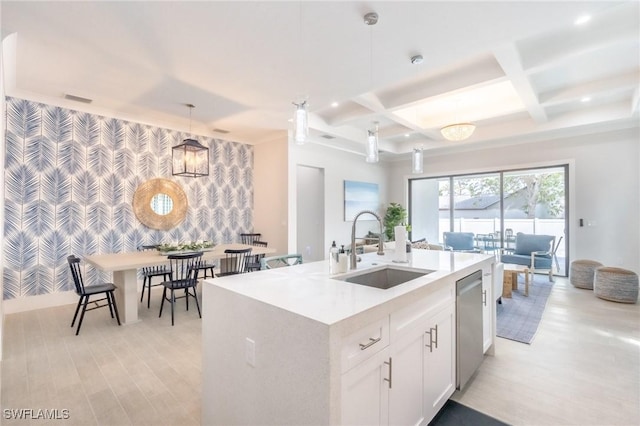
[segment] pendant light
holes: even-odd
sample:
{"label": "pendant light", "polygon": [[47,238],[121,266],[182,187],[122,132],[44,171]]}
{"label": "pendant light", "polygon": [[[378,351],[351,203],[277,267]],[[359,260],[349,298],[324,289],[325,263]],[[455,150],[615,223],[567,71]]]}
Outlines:
{"label": "pendant light", "polygon": [[412,173],[417,174],[419,174],[423,173],[423,151],[422,147],[415,147],[414,149],[413,147],[412,158]]}
{"label": "pendant light", "polygon": [[[308,104],[306,99],[302,99],[297,102],[292,102],[295,107],[293,118],[293,123],[292,138],[295,144],[302,145],[307,141],[309,133],[308,120]],[[299,36],[300,44],[298,52],[303,53],[303,37],[302,14],[302,1],[299,4],[299,30],[300,34]],[[297,75],[303,75],[302,69]]]}
{"label": "pendant light", "polygon": [[[187,138],[180,144],[172,148],[172,176],[196,177],[209,176],[209,149],[201,144],[196,139]],[[189,109],[189,132],[191,135],[191,114],[192,110],[195,106],[191,104],[185,104]]]}
{"label": "pendant light", "polygon": [[[374,122],[375,127],[374,130],[367,130],[366,153],[365,161],[368,163],[376,163],[379,161],[378,146],[378,122]],[[371,28],[370,33],[370,86],[373,91],[373,33]],[[374,12],[370,12],[364,15],[364,23],[370,27],[378,23],[378,14]]]}
{"label": "pendant light", "polygon": [[308,118],[307,101],[305,100],[299,103],[292,103],[295,107],[293,122],[293,140],[297,145],[301,145],[305,143],[308,137],[309,132],[308,125]]}
{"label": "pendant light", "polygon": [[378,124],[379,123],[375,122],[375,129],[367,131],[366,153],[366,157],[365,159],[367,163],[376,163],[379,161],[378,146]]}

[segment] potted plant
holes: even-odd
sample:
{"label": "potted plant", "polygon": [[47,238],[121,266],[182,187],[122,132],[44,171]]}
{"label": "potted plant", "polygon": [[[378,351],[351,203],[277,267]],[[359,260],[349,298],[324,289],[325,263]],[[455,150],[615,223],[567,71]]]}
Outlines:
{"label": "potted plant", "polygon": [[408,231],[410,230],[410,226],[406,224],[408,216],[407,211],[403,206],[397,203],[392,202],[387,208],[386,213],[383,219],[383,223],[385,230],[385,235],[388,241],[394,240],[394,227],[401,225],[406,225]]}

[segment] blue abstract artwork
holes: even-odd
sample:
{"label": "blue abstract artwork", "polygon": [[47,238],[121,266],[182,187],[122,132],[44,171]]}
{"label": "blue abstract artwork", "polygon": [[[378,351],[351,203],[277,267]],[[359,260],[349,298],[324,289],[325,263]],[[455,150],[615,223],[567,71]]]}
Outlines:
{"label": "blue abstract artwork", "polygon": [[[377,213],[379,208],[379,192],[378,185],[379,184],[344,180],[344,221],[352,221],[357,213],[363,210],[370,210]],[[369,218],[375,219],[369,215],[368,217],[363,217],[364,221]]]}

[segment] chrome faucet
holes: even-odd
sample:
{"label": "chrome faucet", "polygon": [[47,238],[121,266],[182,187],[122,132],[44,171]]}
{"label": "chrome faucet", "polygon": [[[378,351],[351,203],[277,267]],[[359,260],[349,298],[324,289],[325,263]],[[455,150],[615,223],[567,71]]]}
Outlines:
{"label": "chrome faucet", "polygon": [[353,220],[351,239],[350,266],[351,269],[356,269],[357,265],[356,244],[355,239],[356,228],[356,224],[358,217],[364,214],[370,214],[374,216],[377,220],[379,224],[380,228],[378,248],[377,255],[384,255],[383,244],[383,227],[381,218],[374,212],[369,210],[365,210],[356,214]]}

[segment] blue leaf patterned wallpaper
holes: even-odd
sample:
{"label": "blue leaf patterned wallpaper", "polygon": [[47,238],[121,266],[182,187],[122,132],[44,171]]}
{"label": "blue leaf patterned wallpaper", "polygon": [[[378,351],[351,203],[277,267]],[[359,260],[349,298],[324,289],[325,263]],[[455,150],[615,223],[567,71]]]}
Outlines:
{"label": "blue leaf patterned wallpaper", "polygon": [[[4,300],[73,290],[66,258],[69,254],[82,255],[136,250],[139,245],[204,240],[213,240],[216,244],[239,241],[239,233],[253,231],[253,148],[248,145],[197,136],[198,141],[210,149],[210,175],[206,178],[171,177],[171,148],[190,136],[180,132],[90,114],[15,98],[7,98],[6,110],[5,169],[5,262],[3,266]],[[133,195],[139,184],[154,177],[164,177],[176,181],[186,193],[189,205],[186,220],[170,231],[151,230],[137,221],[132,208]],[[86,267],[85,280],[88,284],[111,278],[108,274]]]}

